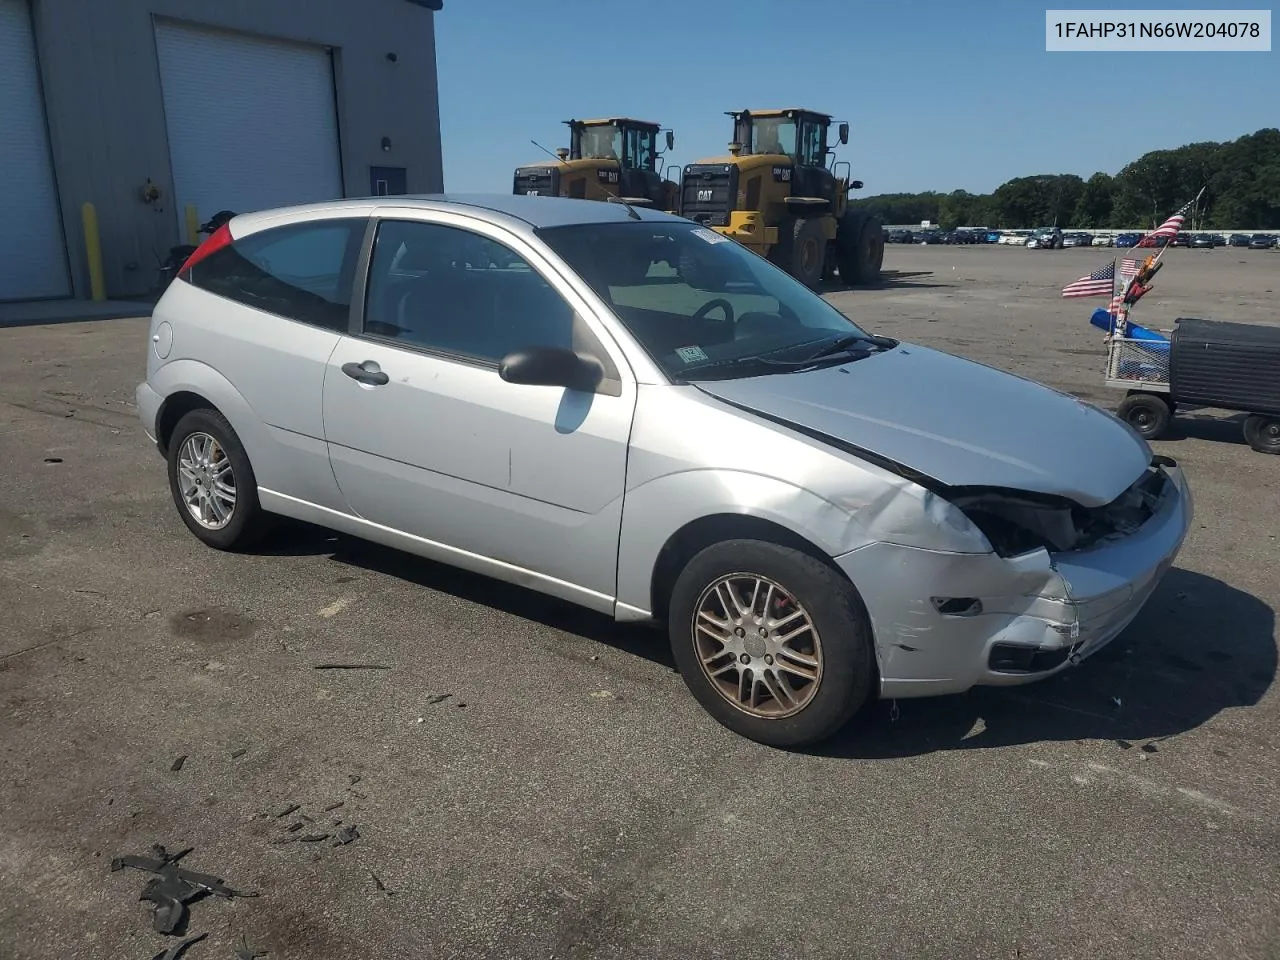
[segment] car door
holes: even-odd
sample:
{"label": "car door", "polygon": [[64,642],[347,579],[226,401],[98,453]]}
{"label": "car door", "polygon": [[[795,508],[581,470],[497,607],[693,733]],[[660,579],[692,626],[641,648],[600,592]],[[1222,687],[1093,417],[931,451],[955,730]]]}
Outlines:
{"label": "car door", "polygon": [[174,348],[178,356],[195,357],[231,383],[266,430],[267,448],[253,450],[257,483],[271,491],[334,509],[341,505],[341,496],[328,465],[321,413],[322,390],[329,357],[349,327],[354,280],[369,217],[323,215],[309,220],[290,220],[242,235],[198,260],[166,298],[164,308],[175,316]]}
{"label": "car door", "polygon": [[[472,217],[443,213],[398,216],[392,212],[377,222],[361,309],[330,359],[324,387],[325,431],[334,474],[352,512],[365,520],[425,540],[436,553],[443,545],[455,561],[610,611],[616,587],[616,559],[629,435],[637,395],[629,368],[607,332],[588,319],[588,308],[543,254],[526,239]],[[598,358],[606,373],[594,392],[508,383],[498,375],[498,360],[513,351],[540,346],[563,346]]]}

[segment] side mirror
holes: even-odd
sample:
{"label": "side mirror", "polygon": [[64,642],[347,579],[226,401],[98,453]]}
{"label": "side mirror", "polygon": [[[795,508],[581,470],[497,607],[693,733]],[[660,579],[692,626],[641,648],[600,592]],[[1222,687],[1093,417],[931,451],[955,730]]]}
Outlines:
{"label": "side mirror", "polygon": [[674,131],[668,130],[665,135],[666,148],[669,153],[674,147]]}
{"label": "side mirror", "polygon": [[858,180],[852,180],[849,185],[851,189],[858,190],[862,189],[864,185],[862,181]]}
{"label": "side mirror", "polygon": [[838,129],[839,140],[842,145],[847,145],[849,141],[850,130],[850,126],[848,122],[841,122]]}
{"label": "side mirror", "polygon": [[508,383],[560,387],[583,391],[593,391],[603,378],[604,372],[600,363],[596,359],[584,357],[569,349],[554,347],[533,347],[509,353],[499,363],[499,376]]}

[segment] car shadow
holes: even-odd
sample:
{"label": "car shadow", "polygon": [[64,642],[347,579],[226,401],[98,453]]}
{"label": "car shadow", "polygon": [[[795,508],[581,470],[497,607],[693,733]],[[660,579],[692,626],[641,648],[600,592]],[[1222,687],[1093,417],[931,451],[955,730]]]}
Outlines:
{"label": "car shadow", "polygon": [[[1174,567],[1127,631],[1084,663],[1043,681],[1016,687],[980,687],[960,696],[873,702],[836,736],[808,752],[820,755],[861,759],[905,757],[949,750],[1001,747],[1033,742],[1108,739],[1134,749],[1195,729],[1225,709],[1257,704],[1274,681],[1277,670],[1274,611],[1259,599],[1213,578]],[[665,633],[651,625],[618,623],[609,617],[541,593],[353,537],[289,520],[257,555],[328,556],[333,563],[396,578],[525,619],[624,652],[673,672],[676,668]]]}
{"label": "car shadow", "polygon": [[1255,597],[1207,576],[1174,567],[1138,617],[1113,643],[1077,666],[1040,682],[1016,687],[980,687],[958,696],[876,703],[856,717],[846,729],[812,753],[858,759],[907,757],[943,751],[1005,747],[1043,741],[1111,740],[1121,748],[1157,752],[1159,741],[1193,730],[1227,709],[1258,704],[1276,678],[1275,611]]}
{"label": "car shadow", "polygon": [[395,578],[497,610],[625,652],[671,670],[676,669],[666,634],[648,625],[620,623],[607,616],[545,594],[354,537],[293,520],[282,520],[270,540],[252,551],[257,556],[327,556],[333,563]]}

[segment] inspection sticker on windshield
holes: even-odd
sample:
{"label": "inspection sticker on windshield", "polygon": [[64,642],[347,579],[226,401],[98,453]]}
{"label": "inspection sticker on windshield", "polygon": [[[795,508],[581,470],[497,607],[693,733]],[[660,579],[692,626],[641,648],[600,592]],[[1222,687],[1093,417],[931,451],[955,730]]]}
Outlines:
{"label": "inspection sticker on windshield", "polygon": [[713,244],[727,242],[729,239],[716,232],[703,228],[697,228],[690,233],[708,243]]}
{"label": "inspection sticker on windshield", "polygon": [[691,363],[706,360],[707,356],[703,350],[695,345],[677,348],[675,352],[686,363]]}

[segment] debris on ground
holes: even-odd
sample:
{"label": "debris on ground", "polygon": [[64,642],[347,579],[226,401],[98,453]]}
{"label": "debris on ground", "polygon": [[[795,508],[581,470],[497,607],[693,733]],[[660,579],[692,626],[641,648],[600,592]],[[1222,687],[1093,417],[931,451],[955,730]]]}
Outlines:
{"label": "debris on ground", "polygon": [[339,830],[335,836],[334,846],[344,846],[361,837],[355,825],[348,825]]}
{"label": "debris on ground", "polygon": [[272,815],[276,818],[280,819],[301,809],[301,804],[293,804]]}
{"label": "debris on ground", "polygon": [[326,812],[330,812],[344,806],[345,801],[338,801],[325,807],[324,810]]}
{"label": "debris on ground", "polygon": [[309,843],[322,841],[329,838],[330,834],[328,833],[305,834],[299,838],[300,842]]}
{"label": "debris on ground", "polygon": [[181,935],[185,930],[188,914],[187,905],[210,894],[227,899],[238,897],[256,897],[257,893],[237,891],[227,885],[222,878],[181,868],[177,864],[194,849],[188,848],[170,855],[161,844],[152,847],[153,857],[127,855],[113,858],[110,871],[116,872],[127,867],[154,875],[140,894],[139,900],[154,903],[152,926],[159,933]]}
{"label": "debris on ground", "polygon": [[247,753],[247,748],[241,748],[236,750],[232,751],[230,755],[231,759],[237,759]]}
{"label": "debris on ground", "polygon": [[189,946],[202,940],[208,936],[207,931],[187,938],[156,954],[152,960],[177,960],[185,951]]}
{"label": "debris on ground", "polygon": [[394,669],[390,665],[371,664],[345,663],[326,663],[322,664],[314,665],[312,669],[325,671],[336,670],[348,670],[352,671],[365,670],[389,670]]}
{"label": "debris on ground", "polygon": [[235,952],[237,960],[256,960],[269,954],[268,950],[254,950],[249,947],[247,943],[247,939],[242,935],[241,943],[235,948]]}
{"label": "debris on ground", "polygon": [[173,772],[180,772],[189,756],[187,755],[179,755],[172,763],[170,769]]}

